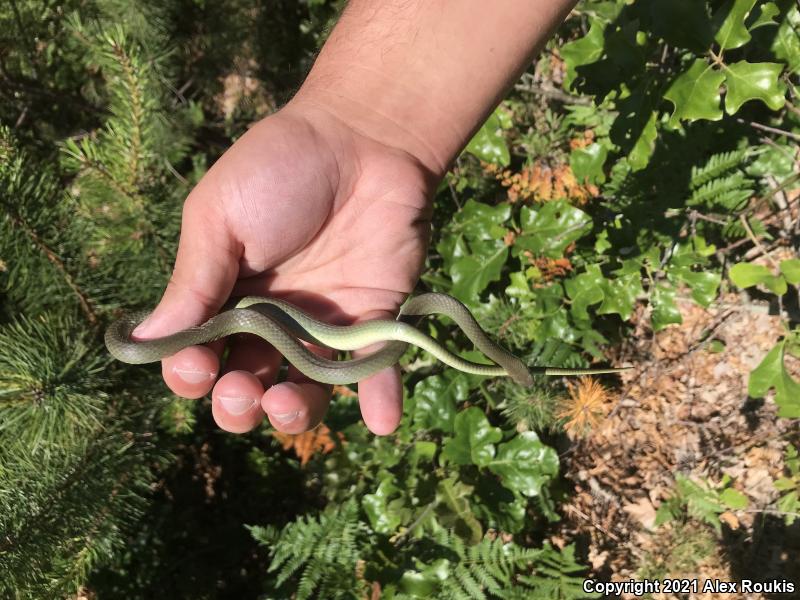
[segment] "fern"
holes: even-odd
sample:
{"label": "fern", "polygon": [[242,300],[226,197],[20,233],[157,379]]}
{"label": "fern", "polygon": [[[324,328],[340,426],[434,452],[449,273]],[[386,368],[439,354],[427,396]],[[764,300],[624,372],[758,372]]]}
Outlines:
{"label": "fern", "polygon": [[697,189],[731,171],[740,167],[748,154],[748,150],[737,150],[713,155],[712,155],[703,167],[693,167],[691,171],[691,185],[692,189]]}
{"label": "fern", "polygon": [[[723,227],[722,234],[726,239],[737,239],[747,236],[747,232],[739,219],[733,220]],[[763,237],[768,240],[773,239],[769,233],[767,227],[763,221],[754,217],[749,217],[748,223],[754,235],[758,237]]]}
{"label": "fern", "polygon": [[358,502],[352,499],[340,506],[330,506],[322,513],[313,517],[301,517],[279,531],[274,528],[248,527],[255,540],[272,548],[272,559],[268,572],[277,574],[276,586],[281,587],[290,580],[300,577],[294,598],[301,600],[312,598],[358,598],[358,589],[366,585],[363,581],[359,582],[356,575],[359,556],[366,547],[368,529],[359,521]]}
{"label": "fern", "polygon": [[704,206],[710,208],[723,208],[730,211],[738,209],[753,193],[751,181],[740,171],[727,176],[714,179],[695,189],[687,202],[688,206]]}
{"label": "fern", "polygon": [[587,595],[583,590],[586,567],[575,561],[575,549],[572,544],[559,551],[548,544],[545,544],[535,566],[532,574],[521,578],[522,582],[530,586],[534,591],[518,597],[531,599],[564,600],[592,597],[597,597],[597,595]]}
{"label": "fern", "polygon": [[695,206],[732,211],[741,208],[743,204],[753,193],[753,181],[740,169],[748,153],[746,149],[712,155],[702,167],[692,167],[690,185],[691,194],[687,202],[687,206]]}
{"label": "fern", "polygon": [[[438,556],[431,557],[439,573],[439,589],[436,597],[454,600],[481,600],[491,598],[516,598],[567,599],[588,597],[581,590],[583,578],[580,574],[585,568],[575,562],[572,546],[561,553],[548,544],[539,549],[522,547],[512,542],[505,543],[499,538],[486,537],[474,546],[467,546],[462,539],[451,532],[441,531],[435,538],[442,553]],[[446,566],[443,572],[441,567],[443,562]]]}

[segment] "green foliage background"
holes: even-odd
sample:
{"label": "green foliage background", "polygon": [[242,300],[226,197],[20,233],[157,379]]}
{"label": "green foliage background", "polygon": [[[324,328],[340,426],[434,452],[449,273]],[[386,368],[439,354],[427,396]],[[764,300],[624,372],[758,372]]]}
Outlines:
{"label": "green foliage background", "polygon": [[[224,76],[245,65],[273,109],[292,95],[340,9],[340,1],[234,0],[223,10],[204,0],[126,2],[122,0],[13,1],[0,7],[0,287],[0,595],[15,598],[55,598],[89,589],[99,597],[367,597],[378,587],[385,598],[578,598],[584,569],[571,544],[559,550],[544,541],[565,492],[556,447],[565,441],[555,407],[563,389],[550,381],[531,390],[438,368],[410,351],[403,424],[395,435],[377,439],[364,429],[353,397],[336,399],[325,422],[347,441],[301,468],[264,429],[236,437],[215,428],[208,404],[169,397],[156,370],[113,363],[102,348],[102,330],[118,308],[154,306],[171,270],[182,202],[192,185],[258,113],[253,101],[223,116],[216,101]],[[797,183],[796,146],[800,129],[795,86],[800,65],[800,10],[791,1],[589,0],[582,2],[532,69],[481,129],[436,193],[435,236],[422,286],[456,295],[528,363],[585,366],[630,334],[633,311],[644,306],[653,332],[681,321],[675,300],[683,295],[706,307],[731,286],[761,290],[786,318],[787,334],[750,377],[750,395],[762,398],[773,389],[782,417],[800,417],[800,386],[784,368],[785,353],[797,353],[798,229],[784,226],[781,192]],[[580,184],[597,190],[588,204],[558,197],[546,202],[508,202],[505,188],[485,165],[515,172],[536,164],[568,164]],[[742,260],[754,240],[794,252],[773,269]],[[532,259],[567,259],[572,270],[551,278]],[[797,500],[793,470],[784,482],[784,507]],[[454,350],[465,346],[436,325],[430,331]],[[588,145],[571,146],[569,140],[585,129],[594,132]]]}

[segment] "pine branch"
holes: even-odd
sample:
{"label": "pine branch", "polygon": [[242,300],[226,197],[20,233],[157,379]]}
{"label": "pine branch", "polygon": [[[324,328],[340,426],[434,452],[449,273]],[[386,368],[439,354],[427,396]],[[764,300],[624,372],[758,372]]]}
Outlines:
{"label": "pine branch", "polygon": [[62,275],[66,284],[73,292],[76,296],[83,312],[91,325],[93,326],[97,325],[98,319],[97,315],[89,300],[78,286],[62,261],[54,251],[49,247],[42,240],[21,216],[17,214],[10,214],[11,222],[23,230],[37,248],[45,255],[47,259]]}

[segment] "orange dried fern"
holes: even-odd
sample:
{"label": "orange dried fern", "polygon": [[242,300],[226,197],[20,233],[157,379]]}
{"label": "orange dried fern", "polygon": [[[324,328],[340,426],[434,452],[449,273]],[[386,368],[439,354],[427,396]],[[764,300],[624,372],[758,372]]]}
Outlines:
{"label": "orange dried fern", "polygon": [[[337,443],[335,439],[331,436],[332,432],[326,425],[321,424],[315,429],[298,434],[287,434],[275,431],[271,434],[281,443],[284,450],[293,450],[296,455],[300,460],[301,466],[305,466],[316,453],[327,454],[331,452],[335,449]],[[336,432],[339,443],[344,443],[344,435],[340,432]]]}
{"label": "orange dried fern", "polygon": [[567,433],[573,436],[581,436],[585,435],[598,425],[605,415],[606,407],[610,402],[611,398],[610,392],[595,379],[591,377],[582,377],[577,384],[567,383],[569,397],[563,401],[560,411],[556,414],[558,418],[567,420],[564,426]]}

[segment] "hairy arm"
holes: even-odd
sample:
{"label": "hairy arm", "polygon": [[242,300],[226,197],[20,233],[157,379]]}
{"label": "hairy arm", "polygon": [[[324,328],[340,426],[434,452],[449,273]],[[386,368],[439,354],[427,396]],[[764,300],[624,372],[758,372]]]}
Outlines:
{"label": "hairy arm", "polygon": [[382,143],[404,150],[419,160],[434,175],[443,175],[449,164],[531,61],[533,56],[574,5],[575,0],[379,0],[351,0],[295,100],[317,104],[366,135]]}
{"label": "hairy arm", "polygon": [[[351,0],[299,92],[284,108],[253,126],[216,162],[187,198],[174,272],[159,306],[135,333],[141,339],[159,337],[208,320],[231,295],[267,295],[294,301],[324,320],[341,324],[379,318],[391,319],[413,288],[423,267],[430,230],[430,198],[448,166],[572,6],[575,0]],[[281,356],[260,339],[228,339],[229,350],[221,378],[221,344],[187,348],[162,362],[165,381],[177,395],[198,398],[212,389],[213,418],[227,431],[245,432],[259,425],[266,411],[273,426],[286,433],[300,433],[319,424],[330,402],[330,389],[290,368],[285,382],[276,383]],[[358,382],[359,400],[364,420],[375,434],[393,432],[401,420],[403,390],[397,365]]]}

